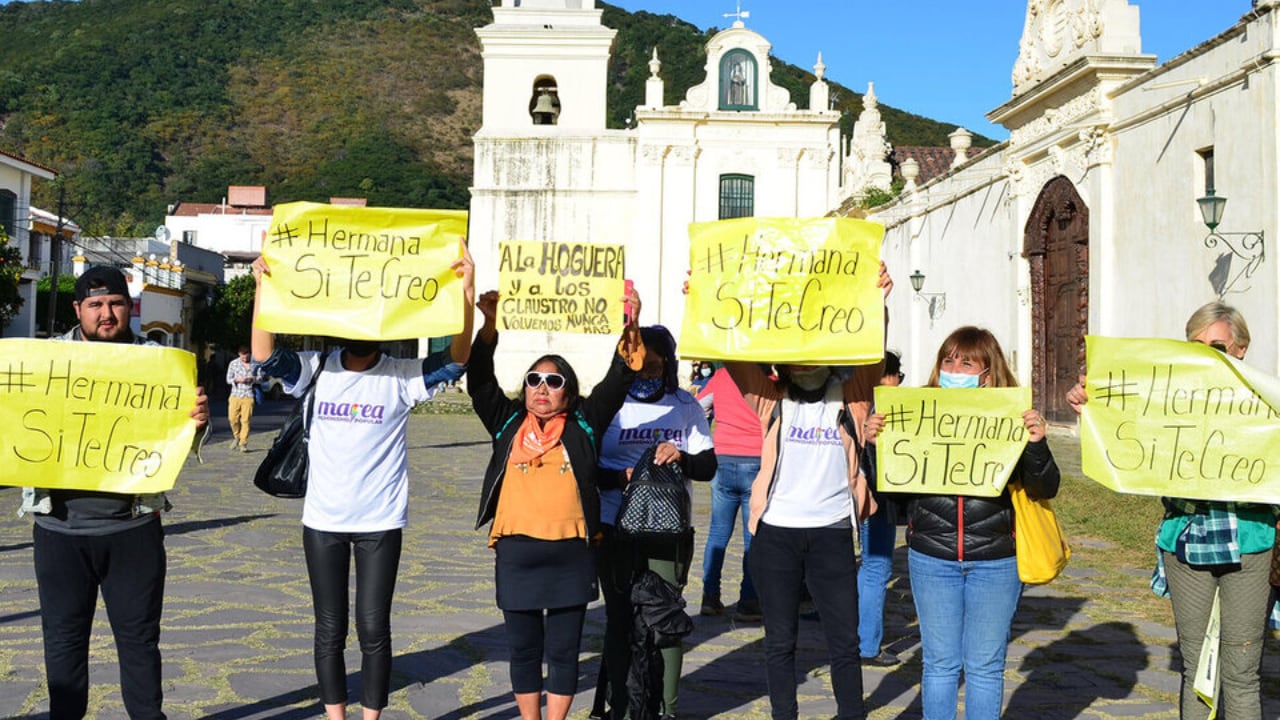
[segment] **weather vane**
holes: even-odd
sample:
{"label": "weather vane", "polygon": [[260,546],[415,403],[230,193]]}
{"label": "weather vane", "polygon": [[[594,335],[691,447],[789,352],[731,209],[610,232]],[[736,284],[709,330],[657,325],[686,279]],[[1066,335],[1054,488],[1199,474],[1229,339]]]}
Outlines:
{"label": "weather vane", "polygon": [[743,20],[750,18],[750,12],[741,10],[741,0],[736,0],[736,13],[723,13],[723,17],[728,18],[732,17],[736,19],[733,24],[734,27],[744,27]]}

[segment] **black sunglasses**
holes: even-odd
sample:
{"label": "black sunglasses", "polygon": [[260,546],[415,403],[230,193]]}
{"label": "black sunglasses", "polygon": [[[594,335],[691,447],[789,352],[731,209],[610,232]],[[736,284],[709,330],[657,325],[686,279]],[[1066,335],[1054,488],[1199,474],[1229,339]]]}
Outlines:
{"label": "black sunglasses", "polygon": [[1228,349],[1226,345],[1221,342],[1212,342],[1208,345],[1214,349],[1225,354],[1226,354]]}
{"label": "black sunglasses", "polygon": [[525,381],[526,386],[532,389],[536,388],[545,383],[550,390],[559,390],[565,386],[565,378],[562,374],[556,373],[547,373],[532,371],[526,375]]}

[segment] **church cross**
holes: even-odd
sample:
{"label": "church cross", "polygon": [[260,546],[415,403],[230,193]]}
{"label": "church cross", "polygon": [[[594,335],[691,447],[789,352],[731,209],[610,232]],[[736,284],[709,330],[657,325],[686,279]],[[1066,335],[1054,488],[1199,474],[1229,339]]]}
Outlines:
{"label": "church cross", "polygon": [[738,28],[744,27],[743,20],[750,18],[750,12],[741,10],[741,0],[736,0],[736,11],[733,13],[727,13],[723,14],[723,17],[728,18],[735,18],[733,25],[733,27]]}

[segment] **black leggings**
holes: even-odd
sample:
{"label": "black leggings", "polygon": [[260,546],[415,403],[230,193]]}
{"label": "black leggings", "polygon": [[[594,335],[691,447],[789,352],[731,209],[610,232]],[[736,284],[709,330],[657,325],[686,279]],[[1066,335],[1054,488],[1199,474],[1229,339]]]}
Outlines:
{"label": "black leggings", "polygon": [[542,675],[542,663],[545,655],[547,670],[546,691],[552,694],[573,696],[577,691],[579,649],[586,609],[586,605],[547,610],[503,611],[510,650],[510,674],[513,692],[519,694],[541,692],[543,688]]}
{"label": "black leggings", "polygon": [[344,656],[349,620],[348,598],[350,558],[354,547],[356,571],[356,628],[362,655],[361,675],[362,705],[367,709],[382,710],[387,704],[391,666],[390,612],[402,542],[402,530],[367,533],[333,533],[304,527],[303,541],[315,612],[314,656],[322,703],[328,705],[346,703],[346,674]]}

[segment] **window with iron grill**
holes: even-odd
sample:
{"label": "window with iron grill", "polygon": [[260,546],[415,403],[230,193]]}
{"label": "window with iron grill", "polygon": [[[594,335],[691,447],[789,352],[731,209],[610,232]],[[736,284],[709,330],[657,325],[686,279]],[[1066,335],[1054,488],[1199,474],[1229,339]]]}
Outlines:
{"label": "window with iron grill", "polygon": [[754,215],[754,176],[735,174],[727,174],[720,177],[719,209],[719,219],[726,219],[744,217],[750,217]]}

